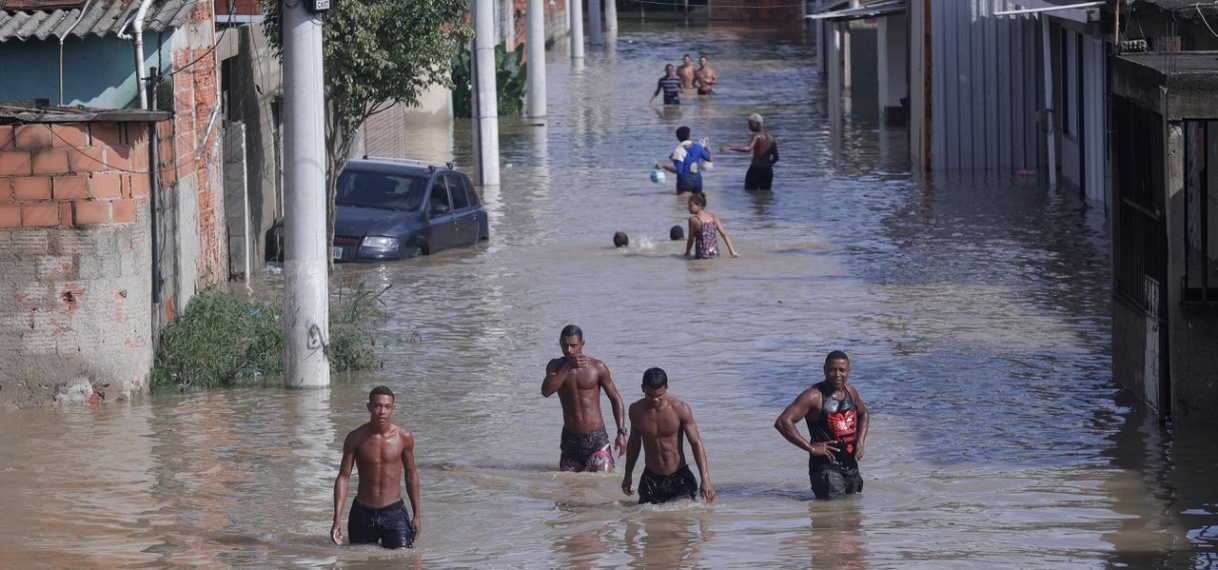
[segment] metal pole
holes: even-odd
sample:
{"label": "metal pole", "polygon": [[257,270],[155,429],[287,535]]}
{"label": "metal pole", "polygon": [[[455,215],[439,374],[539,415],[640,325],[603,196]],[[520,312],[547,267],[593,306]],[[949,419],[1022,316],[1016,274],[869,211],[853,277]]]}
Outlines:
{"label": "metal pole", "polygon": [[305,2],[282,2],[285,159],[285,263],[285,385],[289,388],[315,388],[329,386],[328,280],[326,163],[321,23],[305,10]]}
{"label": "metal pole", "polygon": [[570,13],[571,31],[570,37],[571,47],[571,57],[574,59],[582,59],[584,56],[583,16],[582,11],[582,0],[568,0],[568,4]]}
{"label": "metal pole", "polygon": [[1051,188],[1056,186],[1056,172],[1055,121],[1053,101],[1052,56],[1051,58],[1049,20],[1045,15],[1039,16],[1041,23],[1043,57],[1046,121],[1046,138],[1048,162],[1048,180]]}
{"label": "metal pole", "polygon": [[474,0],[475,7],[474,18],[475,29],[474,56],[474,89],[476,93],[476,104],[478,132],[475,143],[478,149],[478,176],[479,186],[498,185],[500,180],[499,165],[496,82],[495,73],[494,31],[493,20],[494,16],[492,0]]}
{"label": "metal pole", "polygon": [[601,10],[601,0],[588,0],[589,43],[596,46],[603,45],[602,33]]}
{"label": "metal pole", "polygon": [[545,119],[547,112],[545,62],[545,33],[543,7],[545,0],[527,0],[526,9],[526,24],[527,82],[527,117],[535,119]]}

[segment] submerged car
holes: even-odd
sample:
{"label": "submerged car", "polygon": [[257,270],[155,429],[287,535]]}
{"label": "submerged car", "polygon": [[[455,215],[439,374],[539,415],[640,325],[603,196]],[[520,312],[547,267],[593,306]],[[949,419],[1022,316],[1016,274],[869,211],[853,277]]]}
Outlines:
{"label": "submerged car", "polygon": [[334,244],[332,255],[336,261],[373,261],[394,260],[434,253],[451,248],[472,246],[489,238],[488,216],[468,176],[449,165],[438,165],[400,159],[366,158],[349,162],[338,179]]}

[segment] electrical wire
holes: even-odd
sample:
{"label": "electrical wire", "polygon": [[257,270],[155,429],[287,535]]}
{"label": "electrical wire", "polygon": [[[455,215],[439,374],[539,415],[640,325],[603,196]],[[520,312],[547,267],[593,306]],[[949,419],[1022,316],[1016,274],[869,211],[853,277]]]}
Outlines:
{"label": "electrical wire", "polygon": [[1202,11],[1200,7],[1201,3],[1199,1],[1194,7],[1202,21],[1206,27],[1214,36],[1218,37],[1218,32],[1215,32],[1214,28],[1210,26],[1208,21]]}

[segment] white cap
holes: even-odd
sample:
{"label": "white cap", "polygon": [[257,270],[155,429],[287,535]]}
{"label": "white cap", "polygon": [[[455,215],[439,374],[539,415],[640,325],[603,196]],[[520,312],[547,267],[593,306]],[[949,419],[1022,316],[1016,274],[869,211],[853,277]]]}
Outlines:
{"label": "white cap", "polygon": [[764,124],[763,118],[760,114],[754,113],[748,117],[748,121],[757,123],[759,126]]}

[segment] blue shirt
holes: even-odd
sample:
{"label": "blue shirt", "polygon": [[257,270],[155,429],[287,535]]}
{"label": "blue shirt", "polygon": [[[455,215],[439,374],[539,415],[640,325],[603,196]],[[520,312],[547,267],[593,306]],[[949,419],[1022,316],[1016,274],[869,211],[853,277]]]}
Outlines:
{"label": "blue shirt", "polygon": [[692,143],[689,147],[685,149],[686,153],[682,160],[678,160],[677,152],[674,152],[673,159],[673,163],[678,175],[687,174],[700,174],[699,164],[701,160],[709,160],[711,157],[708,151],[698,143]]}

